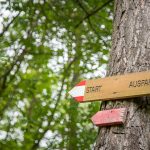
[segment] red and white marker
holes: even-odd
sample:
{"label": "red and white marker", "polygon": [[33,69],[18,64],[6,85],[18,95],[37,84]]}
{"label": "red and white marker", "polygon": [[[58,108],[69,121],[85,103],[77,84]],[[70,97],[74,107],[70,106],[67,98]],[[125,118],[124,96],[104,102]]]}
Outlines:
{"label": "red and white marker", "polygon": [[146,72],[131,73],[124,75],[119,75],[110,77],[94,79],[83,81],[78,84],[69,92],[71,96],[77,100],[79,102],[84,102],[97,101],[102,100],[100,101],[111,100],[116,100],[128,98],[132,97],[137,97],[146,95],[150,95],[150,71],[144,71]]}
{"label": "red and white marker", "polygon": [[118,108],[120,109],[115,109],[100,111],[95,114],[91,119],[94,125],[95,124],[97,126],[107,126],[116,125],[123,124],[125,120],[127,111],[126,108]]}
{"label": "red and white marker", "polygon": [[69,94],[75,99],[77,100],[75,101],[82,102],[84,98],[84,94],[85,90],[86,81],[82,81],[76,85],[70,92],[69,90]]}

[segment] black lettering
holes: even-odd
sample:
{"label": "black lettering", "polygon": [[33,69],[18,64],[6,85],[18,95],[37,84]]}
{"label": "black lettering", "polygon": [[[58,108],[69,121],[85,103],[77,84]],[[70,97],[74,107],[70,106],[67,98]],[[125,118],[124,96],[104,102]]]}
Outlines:
{"label": "black lettering", "polygon": [[95,87],[95,92],[98,92],[98,86]]}
{"label": "black lettering", "polygon": [[102,86],[98,86],[100,92]]}
{"label": "black lettering", "polygon": [[86,93],[96,92],[100,92],[100,90],[102,86],[94,86],[90,87],[87,87],[86,89]]}
{"label": "black lettering", "polygon": [[136,87],[137,85],[137,81],[133,81],[133,87]]}
{"label": "black lettering", "polygon": [[93,87],[90,87],[90,92],[93,92]]}
{"label": "black lettering", "polygon": [[86,88],[86,93],[89,93],[89,87]]}
{"label": "black lettering", "polygon": [[145,86],[145,80],[142,80],[142,86]]}
{"label": "black lettering", "polygon": [[137,86],[140,87],[141,85],[141,80],[136,81],[138,82]]}
{"label": "black lettering", "polygon": [[146,79],[144,80],[140,80],[134,81],[130,81],[129,86],[129,88],[134,87],[139,87],[146,86],[150,85],[150,79]]}
{"label": "black lettering", "polygon": [[147,78],[145,81],[145,85],[149,85]]}
{"label": "black lettering", "polygon": [[129,88],[133,86],[132,80],[129,85]]}

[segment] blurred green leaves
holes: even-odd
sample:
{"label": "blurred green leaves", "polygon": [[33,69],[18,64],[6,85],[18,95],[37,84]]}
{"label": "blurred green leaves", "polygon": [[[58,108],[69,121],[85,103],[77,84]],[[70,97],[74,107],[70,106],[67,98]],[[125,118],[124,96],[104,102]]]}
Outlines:
{"label": "blurred green leaves", "polygon": [[[84,150],[92,149],[96,135],[97,130],[92,124],[90,119],[99,109],[100,102],[83,104],[79,104],[69,97],[68,92],[76,83],[85,78],[101,77],[102,71],[106,69],[105,67],[108,61],[108,57],[111,44],[112,20],[112,16],[113,2],[104,0],[103,1],[95,0],[91,1],[71,0],[70,1],[64,0],[35,0],[31,1],[27,0],[20,1],[16,0],[12,0],[4,5],[1,10],[1,16],[6,18],[1,24],[5,30],[1,30],[0,43],[0,118],[0,148],[5,150],[9,149],[13,149],[17,150],[22,149],[37,149],[41,150],[45,149],[54,150],[59,149]],[[6,17],[4,13],[7,9],[8,16]]]}

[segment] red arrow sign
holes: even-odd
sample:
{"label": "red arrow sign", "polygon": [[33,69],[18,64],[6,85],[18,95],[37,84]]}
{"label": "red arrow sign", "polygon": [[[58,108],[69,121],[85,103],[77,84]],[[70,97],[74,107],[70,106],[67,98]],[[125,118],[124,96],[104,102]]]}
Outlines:
{"label": "red arrow sign", "polygon": [[127,110],[126,112],[126,108],[118,108],[120,109],[115,109],[100,111],[95,114],[91,119],[94,125],[95,124],[97,126],[107,126],[114,125],[123,124],[125,120]]}

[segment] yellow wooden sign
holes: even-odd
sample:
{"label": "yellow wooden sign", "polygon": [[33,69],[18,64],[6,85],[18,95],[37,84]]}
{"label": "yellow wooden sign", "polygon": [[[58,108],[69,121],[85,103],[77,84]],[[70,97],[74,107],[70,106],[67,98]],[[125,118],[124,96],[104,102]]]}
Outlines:
{"label": "yellow wooden sign", "polygon": [[130,74],[114,76],[110,77],[102,78],[98,79],[88,80],[83,81],[78,84],[69,92],[71,96],[72,96],[79,102],[84,102],[102,100],[113,100],[125,98],[142,96],[145,95],[149,95],[150,93],[150,71],[148,71],[146,72],[130,73]]}

